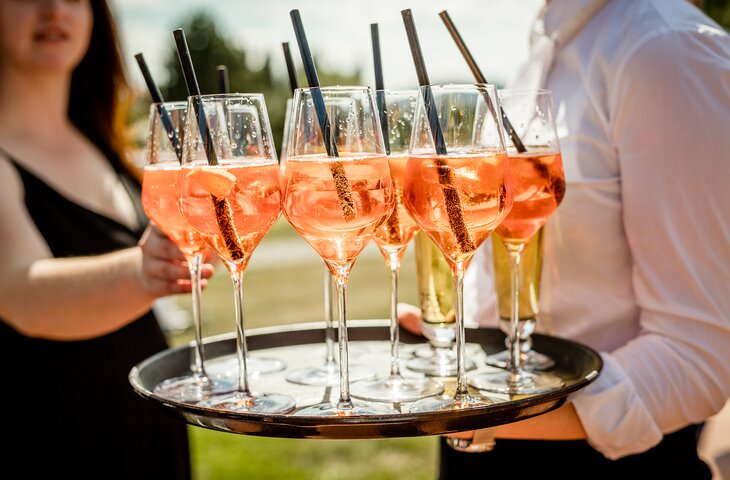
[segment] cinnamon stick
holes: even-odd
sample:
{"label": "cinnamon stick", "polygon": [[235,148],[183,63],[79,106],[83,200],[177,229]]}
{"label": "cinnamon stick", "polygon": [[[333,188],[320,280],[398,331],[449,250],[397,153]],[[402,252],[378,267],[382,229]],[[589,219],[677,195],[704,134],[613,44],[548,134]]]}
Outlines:
{"label": "cinnamon stick", "polygon": [[463,211],[458,192],[454,186],[453,174],[450,168],[443,159],[436,159],[437,170],[440,184],[441,184],[450,227],[456,239],[462,253],[469,253],[476,249],[465,223],[463,216]]}
{"label": "cinnamon stick", "polygon": [[351,184],[345,173],[344,167],[341,161],[335,160],[330,163],[330,170],[332,174],[334,183],[339,200],[342,213],[346,221],[356,217],[357,213],[355,202],[353,198]]}

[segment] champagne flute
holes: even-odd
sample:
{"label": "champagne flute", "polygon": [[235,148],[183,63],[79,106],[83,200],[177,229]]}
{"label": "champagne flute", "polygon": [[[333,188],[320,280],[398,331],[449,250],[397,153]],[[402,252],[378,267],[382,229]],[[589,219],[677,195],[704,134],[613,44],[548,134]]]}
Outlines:
{"label": "champagne flute", "polygon": [[422,86],[416,112],[404,187],[406,207],[414,219],[436,244],[452,269],[455,305],[457,364],[456,385],[453,395],[425,398],[414,403],[410,411],[416,412],[477,407],[491,404],[490,400],[468,391],[465,373],[465,335],[463,317],[463,276],[468,265],[477,249],[508,214],[512,205],[512,190],[508,160],[501,131],[501,122],[494,107],[497,103],[496,92],[491,84]]}
{"label": "champagne flute", "polygon": [[[519,324],[517,333],[520,337],[521,347],[521,364],[526,371],[547,370],[555,366],[555,361],[547,355],[533,350],[531,336],[534,331],[539,314],[540,279],[542,270],[543,226],[528,242],[521,253],[519,277]],[[506,334],[505,343],[506,349],[487,356],[485,362],[489,365],[501,368],[507,368],[512,345],[511,318],[512,307],[510,261],[510,256],[499,233],[493,233],[492,238],[492,245],[495,282],[498,300],[500,329]]]}
{"label": "champagne flute", "polygon": [[142,205],[146,214],[178,247],[184,255],[189,268],[192,289],[191,302],[195,341],[192,351],[193,357],[190,374],[164,380],[154,388],[154,393],[169,399],[184,402],[198,402],[216,394],[229,392],[235,390],[235,384],[220,378],[211,378],[206,371],[201,316],[201,268],[204,255],[208,248],[204,240],[190,225],[180,212],[178,199],[179,195],[181,168],[180,157],[187,102],[154,103],[150,106],[142,188]]}
{"label": "champagne flute", "polygon": [[[456,332],[453,286],[451,268],[439,248],[425,232],[419,230],[414,237],[419,306],[421,311],[421,326],[423,334],[429,341],[427,345],[416,348],[413,352],[414,357],[405,364],[410,370],[437,377],[454,377],[457,372],[457,366],[455,346]],[[467,371],[476,368],[476,364],[471,358],[466,358],[464,367]],[[465,348],[474,347],[479,345],[467,344]]]}
{"label": "champagne flute", "polygon": [[214,396],[200,403],[201,406],[239,412],[264,413],[287,413],[295,408],[295,400],[287,395],[272,393],[257,393],[250,389],[248,379],[248,364],[244,316],[244,272],[254,250],[282,213],[278,165],[264,99],[262,94],[220,94],[216,95],[193,95],[188,98],[187,116],[183,154],[183,173],[180,197],[181,210],[184,216],[220,257],[230,274],[233,285],[236,322],[236,354],[238,362],[238,389],[232,393]]}
{"label": "champagne flute", "polygon": [[[396,411],[380,405],[371,405],[353,400],[350,393],[346,315],[346,288],[350,272],[358,256],[373,237],[376,231],[387,219],[394,207],[393,188],[383,142],[375,111],[372,93],[368,87],[316,87],[296,89],[289,136],[288,154],[283,183],[283,212],[291,224],[322,258],[334,278],[337,291],[339,346],[340,362],[339,399],[336,403],[326,402],[302,409],[295,415],[329,416],[392,413]],[[330,107],[343,104],[349,105],[347,109]]]}
{"label": "champagne flute", "polygon": [[561,155],[552,107],[552,98],[549,90],[500,90],[499,97],[504,113],[521,139],[524,146],[521,150],[510,148],[509,157],[514,187],[514,205],[508,216],[497,230],[509,255],[511,279],[510,285],[511,299],[511,345],[509,359],[506,371],[496,372],[473,372],[468,379],[469,385],[482,390],[510,394],[534,394],[548,392],[559,388],[564,383],[557,376],[542,372],[528,372],[522,367],[521,340],[518,332],[520,316],[520,277],[522,256],[526,245],[546,223],[558,207],[565,193],[565,182]]}
{"label": "champagne flute", "polygon": [[390,375],[386,378],[372,381],[355,383],[352,388],[352,395],[357,398],[395,403],[406,402],[442,393],[444,388],[442,383],[429,378],[413,377],[404,377],[401,373],[399,358],[398,313],[398,279],[400,264],[407,247],[419,229],[406,210],[403,201],[403,182],[408,158],[407,154],[410,141],[414,113],[418,96],[418,90],[377,90],[376,95],[381,106],[381,119],[385,120],[381,126],[383,130],[388,152],[388,161],[395,194],[395,207],[388,219],[376,232],[374,240],[387,265],[390,275]]}

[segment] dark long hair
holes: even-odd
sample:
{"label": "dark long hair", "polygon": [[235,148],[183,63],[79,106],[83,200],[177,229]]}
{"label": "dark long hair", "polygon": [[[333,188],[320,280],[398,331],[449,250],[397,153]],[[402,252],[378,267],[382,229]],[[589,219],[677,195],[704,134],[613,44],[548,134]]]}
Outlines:
{"label": "dark long hair", "polygon": [[130,164],[126,154],[128,144],[124,120],[125,107],[129,101],[129,88],[126,78],[116,26],[106,0],[90,0],[93,16],[93,25],[88,50],[80,63],[75,69],[72,76],[68,115],[73,124],[105,155],[116,169],[128,168]]}

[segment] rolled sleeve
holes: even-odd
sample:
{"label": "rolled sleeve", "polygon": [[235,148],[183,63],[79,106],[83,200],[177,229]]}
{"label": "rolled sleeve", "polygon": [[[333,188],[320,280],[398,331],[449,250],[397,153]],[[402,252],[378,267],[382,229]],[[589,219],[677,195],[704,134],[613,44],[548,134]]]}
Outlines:
{"label": "rolled sleeve", "polygon": [[589,443],[608,458],[615,460],[624,456],[637,453],[646,448],[657,444],[663,436],[651,413],[646,407],[635,389],[631,379],[617,361],[609,354],[601,354],[604,363],[602,372],[596,381],[569,398],[582,422]]}

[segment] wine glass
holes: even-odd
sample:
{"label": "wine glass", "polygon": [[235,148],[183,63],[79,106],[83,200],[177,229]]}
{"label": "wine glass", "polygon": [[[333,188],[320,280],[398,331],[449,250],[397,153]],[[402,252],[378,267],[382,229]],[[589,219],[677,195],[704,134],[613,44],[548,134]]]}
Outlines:
{"label": "wine glass", "polygon": [[[543,226],[526,244],[521,254],[519,277],[519,324],[517,333],[520,337],[521,347],[521,364],[526,371],[547,370],[554,367],[555,363],[551,357],[532,349],[532,343],[531,336],[534,331],[539,314],[540,279],[542,270]],[[492,234],[492,245],[495,283],[497,294],[499,310],[499,327],[507,335],[505,339],[505,350],[487,356],[485,362],[489,365],[501,368],[507,368],[512,345],[511,318],[512,307],[510,261],[510,257],[502,239],[499,234]]]}
{"label": "wine glass", "polygon": [[219,256],[229,272],[233,284],[236,322],[236,355],[238,362],[238,388],[232,393],[214,396],[200,403],[201,406],[239,412],[266,413],[287,413],[295,408],[295,400],[288,395],[251,392],[248,380],[248,364],[244,316],[244,272],[254,250],[279,217],[281,210],[281,198],[278,166],[263,94],[222,94],[189,96],[183,153],[183,172],[180,196],[180,204],[183,215]]}
{"label": "wine glass", "polygon": [[193,356],[190,373],[165,380],[154,387],[154,393],[169,399],[184,402],[197,402],[216,394],[229,392],[235,390],[235,384],[220,378],[213,378],[206,372],[201,315],[201,268],[204,255],[208,248],[203,238],[197,234],[180,212],[179,205],[182,143],[187,102],[166,102],[161,104],[151,104],[149,114],[147,142],[144,155],[145,162],[142,186],[142,206],[148,218],[174,242],[184,255],[189,269],[192,289],[191,302],[195,342],[192,350]]}
{"label": "wine glass", "polygon": [[[350,392],[346,314],[346,288],[350,272],[358,256],[394,209],[393,187],[372,93],[368,87],[313,87],[295,90],[287,158],[283,183],[283,212],[290,223],[314,249],[327,265],[335,281],[337,293],[340,366],[339,399],[336,403],[326,402],[300,410],[294,415],[330,416],[393,413],[397,412],[382,405],[374,405],[353,401]],[[335,104],[346,104],[347,108],[331,109]]]}
{"label": "wine glass", "polygon": [[398,280],[400,264],[407,247],[419,229],[406,210],[403,201],[403,182],[408,156],[408,150],[418,94],[418,90],[377,90],[377,95],[386,121],[382,125],[390,170],[395,196],[395,208],[384,224],[376,231],[374,240],[388,267],[390,276],[390,373],[387,378],[352,384],[352,395],[357,398],[394,403],[407,402],[442,393],[444,389],[443,384],[429,378],[415,377],[405,377],[401,374],[399,357],[398,292]]}
{"label": "wine glass", "polygon": [[509,255],[511,279],[510,283],[511,309],[510,337],[512,341],[506,371],[474,372],[468,378],[469,385],[482,390],[510,394],[533,394],[546,392],[559,388],[564,383],[558,377],[544,372],[528,372],[522,366],[521,339],[518,333],[520,314],[520,279],[522,255],[526,245],[546,223],[558,207],[565,193],[565,182],[559,143],[553,114],[551,93],[547,90],[500,90],[499,97],[503,111],[523,144],[519,152],[517,147],[509,149],[509,158],[514,188],[514,205],[510,213],[497,230]]}
{"label": "wine glass", "polygon": [[501,121],[494,107],[498,103],[493,85],[476,84],[469,85],[422,86],[416,111],[404,186],[405,205],[412,217],[437,245],[451,267],[454,287],[457,361],[456,387],[453,394],[421,399],[412,405],[411,412],[435,411],[476,407],[491,404],[490,400],[468,390],[465,372],[465,334],[463,318],[463,279],[465,271],[476,250],[509,213],[512,205],[512,189],[508,159],[501,131]]}
{"label": "wine glass", "polygon": [[[309,366],[290,369],[286,375],[286,381],[297,384],[315,386],[334,386],[338,384],[340,372],[335,356],[335,339],[336,335],[333,323],[333,312],[336,307],[333,301],[335,295],[332,275],[325,262],[323,266],[323,281],[324,303],[323,316],[325,323],[325,357],[324,364],[317,366]],[[293,102],[293,98],[288,98],[287,102],[280,160],[281,176],[283,180],[286,165],[289,131]],[[373,380],[378,374],[371,368],[361,365],[349,364],[349,378],[352,383],[361,380]],[[337,118],[348,113],[350,106],[349,101],[344,100],[339,102],[334,102],[327,107],[330,118]],[[344,110],[341,114],[336,110]]]}

